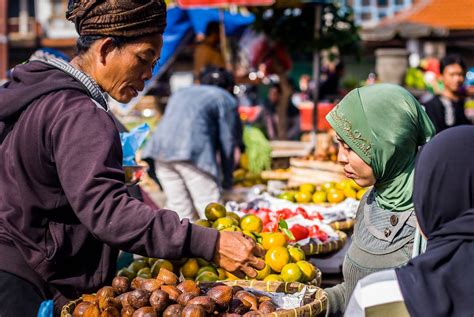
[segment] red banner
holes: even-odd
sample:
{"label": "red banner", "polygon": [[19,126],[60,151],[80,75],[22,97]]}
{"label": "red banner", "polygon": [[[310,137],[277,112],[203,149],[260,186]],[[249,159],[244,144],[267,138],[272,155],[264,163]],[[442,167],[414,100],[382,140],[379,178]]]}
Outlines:
{"label": "red banner", "polygon": [[178,5],[182,8],[215,7],[223,7],[231,5],[244,6],[268,6],[273,4],[275,0],[178,0]]}

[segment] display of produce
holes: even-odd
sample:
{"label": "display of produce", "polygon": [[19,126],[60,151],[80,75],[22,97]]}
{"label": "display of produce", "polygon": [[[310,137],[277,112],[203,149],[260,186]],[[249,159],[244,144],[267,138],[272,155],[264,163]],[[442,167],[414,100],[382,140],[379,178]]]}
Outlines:
{"label": "display of produce", "polygon": [[351,179],[345,179],[339,182],[334,182],[330,181],[317,185],[310,183],[304,183],[294,190],[289,190],[284,192],[277,196],[279,198],[302,204],[312,203],[317,204],[329,203],[336,204],[343,202],[346,198],[350,198],[360,200],[367,190],[367,188],[360,187],[356,182]]}
{"label": "display of produce", "polygon": [[103,287],[95,294],[83,294],[82,302],[75,306],[73,313],[73,317],[114,316],[146,317],[161,316],[165,317],[178,316],[194,317],[215,315],[224,316],[235,314],[249,316],[254,316],[251,312],[266,314],[277,311],[278,307],[269,296],[247,290],[239,286],[231,286],[223,284],[215,284],[210,287],[204,287],[191,280],[185,280],[179,283],[178,276],[165,268],[161,268],[156,278],[148,278],[136,277],[131,280],[123,276],[118,276],[112,281],[112,285]]}

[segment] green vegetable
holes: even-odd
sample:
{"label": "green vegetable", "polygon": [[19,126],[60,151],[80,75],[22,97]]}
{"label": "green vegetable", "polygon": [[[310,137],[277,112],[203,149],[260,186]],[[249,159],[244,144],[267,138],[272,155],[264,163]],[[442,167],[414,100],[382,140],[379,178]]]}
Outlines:
{"label": "green vegetable", "polygon": [[243,133],[243,141],[246,149],[245,151],[248,157],[249,166],[248,167],[250,172],[257,174],[266,169],[270,169],[271,165],[271,152],[272,150],[269,142],[261,131],[257,128],[250,126],[245,126]]}

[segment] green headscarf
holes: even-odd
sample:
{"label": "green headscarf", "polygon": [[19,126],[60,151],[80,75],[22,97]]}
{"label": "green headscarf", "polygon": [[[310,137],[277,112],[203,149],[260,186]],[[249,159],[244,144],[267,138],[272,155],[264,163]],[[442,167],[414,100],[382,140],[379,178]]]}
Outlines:
{"label": "green headscarf", "polygon": [[435,133],[434,126],[424,110],[416,99],[407,91],[401,87],[390,84],[378,84],[352,90],[326,117],[329,123],[345,143],[365,162],[372,167],[376,180],[375,189],[376,201],[379,207],[387,210],[400,211],[405,211],[413,208],[412,198],[415,157],[419,146],[427,142]]}

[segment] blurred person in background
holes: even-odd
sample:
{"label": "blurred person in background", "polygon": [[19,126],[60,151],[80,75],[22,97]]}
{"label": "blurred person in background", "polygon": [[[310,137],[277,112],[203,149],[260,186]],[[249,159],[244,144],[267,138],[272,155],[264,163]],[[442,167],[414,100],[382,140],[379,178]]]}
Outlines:
{"label": "blurred person in background", "polygon": [[465,114],[464,104],[465,104],[464,96],[462,94],[462,88],[466,71],[466,66],[460,55],[447,55],[441,60],[440,67],[441,78],[444,88],[441,95],[435,95],[429,100],[424,103],[425,108],[427,113],[434,125],[437,133],[451,127],[470,123]]}
{"label": "blurred person in background", "polygon": [[327,100],[332,101],[338,98],[340,94],[340,84],[341,80],[344,75],[345,71],[345,65],[343,61],[339,61],[335,67],[334,71],[329,73],[327,79],[320,84],[319,93],[319,100]]}
{"label": "blurred person in background", "polygon": [[240,148],[242,141],[242,127],[238,112],[236,99],[231,93],[234,86],[233,75],[221,68],[209,67],[202,71],[199,78],[200,84],[179,90],[170,97],[166,110],[151,138],[142,153],[143,157],[152,157],[155,161],[156,173],[162,185],[167,199],[165,207],[178,211],[181,218],[187,218],[194,220],[205,217],[204,212],[207,203],[221,201],[221,189],[230,189],[232,185],[232,175],[234,167],[235,151]]}
{"label": "blurred person in background", "polygon": [[210,66],[218,68],[226,68],[225,60],[221,50],[220,43],[220,27],[219,22],[213,21],[208,23],[206,28],[205,35],[204,39],[199,42],[196,46],[194,54],[194,66],[193,70],[195,81],[199,80],[200,73],[206,68]]}

